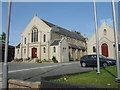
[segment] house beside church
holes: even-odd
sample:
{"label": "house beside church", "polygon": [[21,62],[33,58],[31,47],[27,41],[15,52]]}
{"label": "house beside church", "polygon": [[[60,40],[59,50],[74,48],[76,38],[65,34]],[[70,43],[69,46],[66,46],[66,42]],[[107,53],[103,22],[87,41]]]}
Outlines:
{"label": "house beside church", "polygon": [[[99,39],[99,48],[100,54],[106,56],[106,57],[115,59],[116,55],[115,57],[115,44],[114,33],[114,29],[106,23],[104,22],[98,30],[99,37],[98,35]],[[87,45],[87,54],[96,54],[96,37],[95,32],[92,37],[88,40]],[[120,52],[120,32],[118,33],[119,45],[119,54]]]}
{"label": "house beside church", "polygon": [[46,60],[52,59],[53,56],[55,56],[59,63],[60,62],[69,62],[71,60],[75,60],[79,59],[84,55],[86,54],[86,37],[80,34],[75,33],[77,32],[72,32],[51,23],[39,18],[39,17],[35,15],[31,21],[29,23],[25,29],[21,34],[21,42],[16,46],[15,51],[15,59],[18,58],[24,58],[22,59],[33,58],[31,59],[37,58],[41,60],[47,59]]}

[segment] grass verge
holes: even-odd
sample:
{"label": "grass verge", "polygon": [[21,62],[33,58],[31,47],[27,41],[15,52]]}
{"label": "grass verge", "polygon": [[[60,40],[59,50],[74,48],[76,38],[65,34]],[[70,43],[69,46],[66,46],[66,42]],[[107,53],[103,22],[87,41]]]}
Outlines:
{"label": "grass verge", "polygon": [[66,83],[78,84],[85,85],[100,86],[107,87],[120,88],[120,83],[116,83],[115,81],[116,75],[117,77],[116,66],[110,66],[105,68],[104,68],[99,71],[102,72],[98,75],[97,76],[96,71],[93,71],[81,74],[68,76],[65,76],[55,80],[53,80],[51,81]]}

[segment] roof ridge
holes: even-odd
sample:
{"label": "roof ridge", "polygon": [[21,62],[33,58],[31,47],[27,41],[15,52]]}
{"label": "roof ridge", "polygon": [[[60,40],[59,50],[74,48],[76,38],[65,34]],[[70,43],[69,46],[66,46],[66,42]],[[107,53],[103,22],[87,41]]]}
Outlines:
{"label": "roof ridge", "polygon": [[[80,40],[85,41],[85,37],[81,34],[78,34],[71,31],[62,27],[47,21],[43,19],[40,19],[49,26],[52,27],[57,26],[57,28],[61,30],[57,31],[54,31],[59,33],[61,33],[59,34],[65,35],[72,38]],[[61,31],[63,32],[60,32]]]}

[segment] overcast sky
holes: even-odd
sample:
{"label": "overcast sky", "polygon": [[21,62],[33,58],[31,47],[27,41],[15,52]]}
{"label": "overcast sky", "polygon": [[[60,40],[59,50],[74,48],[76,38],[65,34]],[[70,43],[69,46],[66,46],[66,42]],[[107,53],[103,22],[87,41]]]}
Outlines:
{"label": "overcast sky", "polygon": [[[84,34],[89,38],[93,35],[95,31],[94,20],[93,2],[14,2],[12,3],[11,14],[11,20],[10,37],[10,44],[13,45],[18,45],[16,44],[20,43],[20,36],[21,32],[23,32],[25,28],[34,16],[34,13],[37,13],[37,16],[47,21],[72,31],[75,30],[81,32],[84,36]],[[111,26],[113,26],[112,17],[112,10],[111,3],[109,2],[104,3],[100,2],[98,3],[97,4],[97,12],[98,22],[98,26],[99,28],[104,21],[105,21]],[[7,3],[3,1],[2,6],[2,29],[5,33],[6,29],[7,7]]]}

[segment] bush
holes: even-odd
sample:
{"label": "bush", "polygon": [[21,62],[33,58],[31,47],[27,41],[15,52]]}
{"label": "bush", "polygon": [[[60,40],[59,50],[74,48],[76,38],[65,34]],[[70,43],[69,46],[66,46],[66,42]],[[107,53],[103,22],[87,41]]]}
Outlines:
{"label": "bush", "polygon": [[32,58],[28,57],[27,60],[30,60]]}
{"label": "bush", "polygon": [[79,61],[79,59],[76,59],[76,61]]}
{"label": "bush", "polygon": [[23,58],[17,59],[19,58],[17,58],[12,61],[17,62],[22,62],[23,60]]}
{"label": "bush", "polygon": [[72,58],[70,58],[69,61],[74,61],[74,59]]}
{"label": "bush", "polygon": [[54,63],[58,63],[58,62],[55,56],[54,57],[53,55],[52,60]]}
{"label": "bush", "polygon": [[37,63],[42,63],[42,61],[40,60],[36,60]]}
{"label": "bush", "polygon": [[42,61],[47,62],[49,62],[45,59]]}

